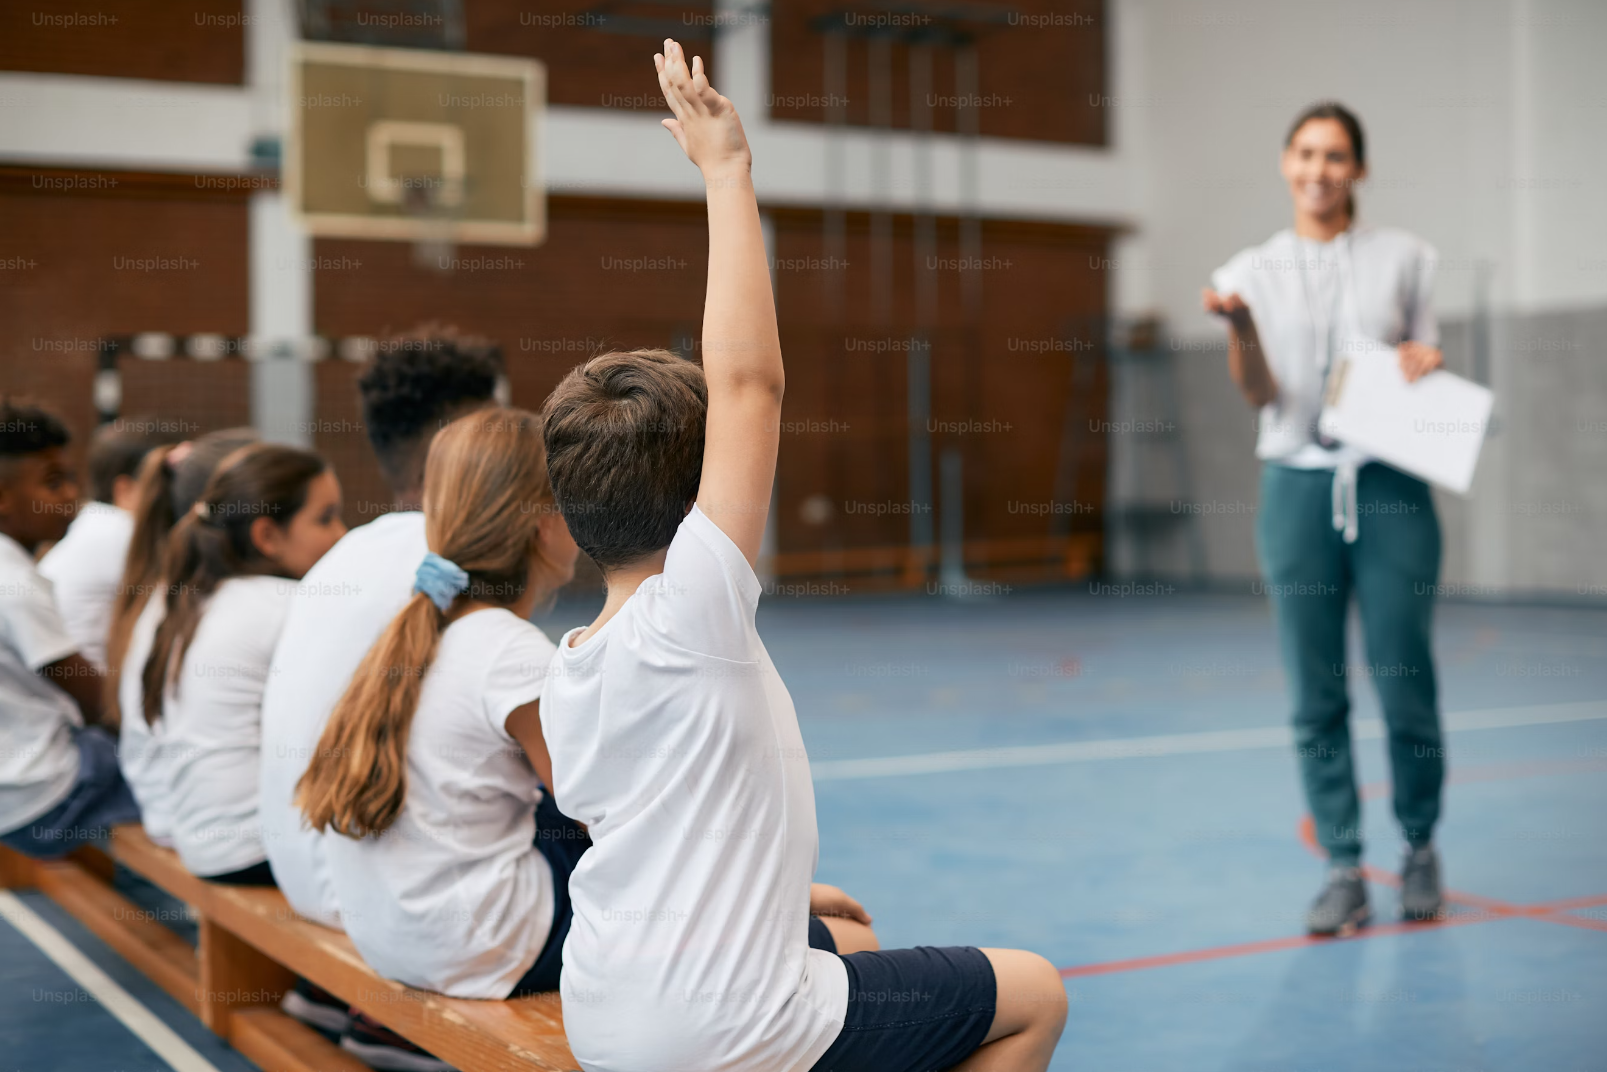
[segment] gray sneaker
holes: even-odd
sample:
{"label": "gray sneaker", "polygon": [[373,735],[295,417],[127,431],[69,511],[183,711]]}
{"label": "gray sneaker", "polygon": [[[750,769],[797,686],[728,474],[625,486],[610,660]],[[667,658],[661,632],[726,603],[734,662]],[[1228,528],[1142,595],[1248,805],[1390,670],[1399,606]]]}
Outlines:
{"label": "gray sneaker", "polygon": [[1307,913],[1308,933],[1315,936],[1348,936],[1367,923],[1370,917],[1365,883],[1359,867],[1330,867],[1325,886]]}
{"label": "gray sneaker", "polygon": [[1409,849],[1402,864],[1400,898],[1403,919],[1412,922],[1430,921],[1439,917],[1442,910],[1443,898],[1441,889],[1439,861],[1432,844],[1415,849]]}

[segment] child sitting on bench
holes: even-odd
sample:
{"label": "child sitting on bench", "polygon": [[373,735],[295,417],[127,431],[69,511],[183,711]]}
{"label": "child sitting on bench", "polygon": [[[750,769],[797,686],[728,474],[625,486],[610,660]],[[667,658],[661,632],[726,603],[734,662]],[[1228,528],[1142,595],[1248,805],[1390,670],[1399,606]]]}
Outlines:
{"label": "child sitting on bench", "polygon": [[296,794],[310,828],[335,833],[323,847],[344,929],[370,967],[390,979],[457,997],[497,999],[556,988],[570,915],[567,879],[590,842],[582,828],[560,814],[553,796],[540,710],[552,642],[527,619],[572,577],[578,550],[551,501],[538,416],[522,410],[490,408],[458,418],[434,436],[424,468],[423,509],[428,552],[417,566],[414,595],[374,643],[330,716]]}
{"label": "child sitting on bench", "polygon": [[575,916],[564,954],[564,1020],[572,1051],[587,1072],[931,1072],[1044,1072],[1063,1028],[1067,997],[1057,970],[1035,953],[966,947],[847,952],[809,918],[840,900],[840,891],[810,886],[819,847],[809,766],[792,701],[756,630],[757,560],[775,473],[783,388],[782,357],[747,143],[735,111],[674,42],[666,40],[658,78],[675,117],[663,122],[705,178],[709,226],[709,264],[700,367],[666,352],[613,353],[594,358],[565,377],[545,405],[546,443],[556,497],[577,542],[603,569],[608,596],[597,620],[563,636],[549,672],[542,714],[559,802],[589,829],[595,844],[570,881]]}
{"label": "child sitting on bench", "polygon": [[36,570],[33,557],[41,544],[62,538],[72,520],[80,489],[65,451],[71,437],[56,416],[33,404],[0,397],[0,844],[35,858],[57,858],[88,842],[99,840],[112,825],[139,820],[138,808],[118,769],[115,741],[100,726],[102,677],[67,631],[53,597],[52,585]]}

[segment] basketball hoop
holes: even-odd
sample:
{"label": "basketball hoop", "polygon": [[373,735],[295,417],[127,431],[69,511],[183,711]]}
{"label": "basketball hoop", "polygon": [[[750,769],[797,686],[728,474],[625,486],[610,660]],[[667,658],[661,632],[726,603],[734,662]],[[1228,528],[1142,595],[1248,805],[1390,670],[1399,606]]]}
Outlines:
{"label": "basketball hoop", "polygon": [[425,177],[417,179],[404,179],[401,203],[408,216],[415,221],[412,259],[415,266],[444,274],[452,272],[456,247],[455,228],[458,217],[455,207],[442,194],[445,188],[437,178]]}
{"label": "basketball hoop", "polygon": [[409,241],[417,267],[443,272],[453,269],[456,246],[463,243],[530,246],[541,243],[545,232],[545,200],[533,151],[545,98],[544,67],[534,60],[300,41],[291,51],[291,121],[286,140],[285,188],[287,201],[302,227],[314,235]]}

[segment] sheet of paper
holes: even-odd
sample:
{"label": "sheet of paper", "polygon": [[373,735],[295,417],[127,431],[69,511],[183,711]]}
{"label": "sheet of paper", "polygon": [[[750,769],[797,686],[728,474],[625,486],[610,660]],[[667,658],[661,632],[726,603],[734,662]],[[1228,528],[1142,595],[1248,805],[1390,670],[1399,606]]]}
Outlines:
{"label": "sheet of paper", "polygon": [[1415,476],[1464,496],[1469,490],[1493,407],[1493,393],[1487,388],[1449,372],[1438,370],[1409,385],[1401,371],[1397,348],[1375,340],[1350,339],[1338,346],[1329,377],[1319,427],[1322,433]]}

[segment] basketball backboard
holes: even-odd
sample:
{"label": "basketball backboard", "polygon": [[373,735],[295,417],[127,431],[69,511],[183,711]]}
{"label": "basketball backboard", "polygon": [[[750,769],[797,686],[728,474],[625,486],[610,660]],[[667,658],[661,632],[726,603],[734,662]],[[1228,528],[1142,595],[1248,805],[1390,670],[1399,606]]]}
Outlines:
{"label": "basketball backboard", "polygon": [[545,70],[536,60],[407,49],[301,42],[291,52],[289,119],[283,185],[294,216],[311,234],[362,238],[516,245],[537,245],[545,235],[545,203],[534,150],[545,99]]}

